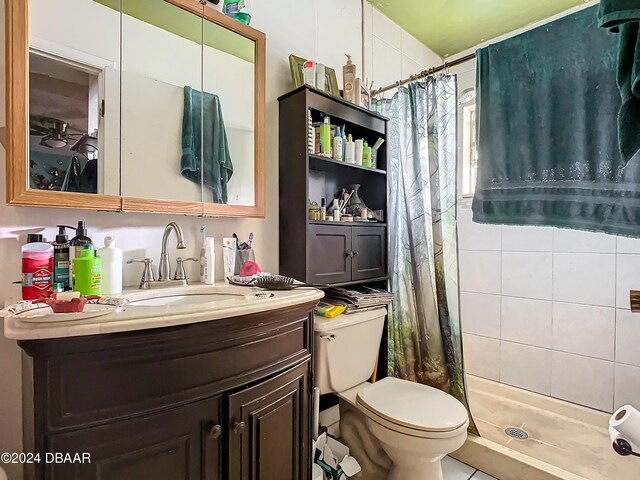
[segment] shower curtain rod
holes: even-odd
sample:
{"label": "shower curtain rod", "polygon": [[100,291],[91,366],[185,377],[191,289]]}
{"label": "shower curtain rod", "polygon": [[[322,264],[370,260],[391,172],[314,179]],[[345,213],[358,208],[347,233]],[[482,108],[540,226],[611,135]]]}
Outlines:
{"label": "shower curtain rod", "polygon": [[414,81],[427,77],[451,67],[464,63],[471,60],[475,59],[476,55],[477,54],[473,53],[450,62],[446,62],[439,66],[428,69],[404,79],[382,88],[373,91],[370,95],[375,96]]}

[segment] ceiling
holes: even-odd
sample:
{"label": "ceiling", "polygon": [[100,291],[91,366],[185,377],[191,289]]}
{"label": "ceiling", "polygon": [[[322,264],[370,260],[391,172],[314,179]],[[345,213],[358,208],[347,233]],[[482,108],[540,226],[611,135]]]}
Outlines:
{"label": "ceiling", "polygon": [[444,57],[458,53],[486,41],[556,14],[585,2],[585,0],[368,0],[378,9],[435,52]]}

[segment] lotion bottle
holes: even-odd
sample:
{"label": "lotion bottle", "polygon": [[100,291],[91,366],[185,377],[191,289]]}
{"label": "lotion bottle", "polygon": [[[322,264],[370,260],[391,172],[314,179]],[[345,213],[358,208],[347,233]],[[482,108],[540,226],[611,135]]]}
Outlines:
{"label": "lotion bottle", "polygon": [[357,165],[362,165],[363,161],[363,139],[359,139],[355,141],[355,153],[354,158],[356,166]]}
{"label": "lotion bottle", "polygon": [[346,54],[347,58],[347,63],[343,67],[343,89],[344,99],[354,104],[355,100],[355,94],[354,96],[355,89],[356,65],[352,61],[351,55]]}
{"label": "lotion bottle", "polygon": [[102,294],[107,295],[117,295],[122,292],[123,266],[123,251],[115,246],[115,241],[112,237],[108,236],[104,240],[104,246],[97,251],[97,256],[102,259],[102,276],[101,280]]}
{"label": "lotion bottle", "polygon": [[345,162],[347,163],[354,164],[355,162],[355,145],[351,134],[349,134],[347,138],[346,144],[345,155]]}
{"label": "lotion bottle", "polygon": [[320,128],[320,132],[321,154],[329,159],[331,156],[331,132],[330,117],[326,115],[322,124]]}

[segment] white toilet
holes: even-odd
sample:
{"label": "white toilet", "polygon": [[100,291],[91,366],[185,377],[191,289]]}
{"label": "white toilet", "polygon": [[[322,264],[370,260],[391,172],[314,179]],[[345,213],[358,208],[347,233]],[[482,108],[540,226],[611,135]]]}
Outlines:
{"label": "white toilet", "polygon": [[431,387],[395,378],[386,378],[374,384],[368,383],[376,365],[386,310],[379,309],[373,311],[344,315],[331,319],[316,316],[314,324],[315,336],[315,380],[321,394],[336,393],[340,400],[340,431],[342,439],[362,466],[362,479],[370,480],[442,480],[441,458],[462,446],[466,439],[469,420],[465,407],[451,395]]}

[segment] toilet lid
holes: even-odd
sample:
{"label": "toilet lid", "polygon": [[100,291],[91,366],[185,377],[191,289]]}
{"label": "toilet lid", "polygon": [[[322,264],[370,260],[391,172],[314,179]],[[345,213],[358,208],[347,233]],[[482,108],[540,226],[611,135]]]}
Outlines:
{"label": "toilet lid", "polygon": [[468,413],[462,403],[450,395],[440,390],[424,385],[396,378],[388,377],[365,388],[357,393],[357,402],[389,422],[416,430],[436,432],[452,431],[462,426],[468,419]]}

